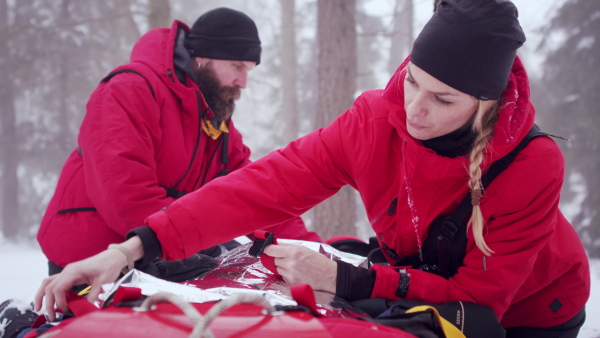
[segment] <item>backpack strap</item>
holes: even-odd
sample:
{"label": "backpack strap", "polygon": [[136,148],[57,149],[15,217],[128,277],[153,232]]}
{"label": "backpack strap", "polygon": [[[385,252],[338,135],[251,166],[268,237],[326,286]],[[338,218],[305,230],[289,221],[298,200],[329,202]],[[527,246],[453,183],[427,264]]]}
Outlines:
{"label": "backpack strap", "polygon": [[[438,243],[440,269],[443,276],[448,278],[455,274],[461,265],[466,254],[466,238],[467,234],[465,220],[467,216],[471,213],[473,207],[471,203],[471,192],[469,192],[461,202],[452,215],[446,217],[437,235],[433,234],[428,234],[428,239],[432,236]],[[525,137],[510,153],[493,163],[487,172],[483,175],[481,180],[484,191],[494,179],[508,167],[522,149],[533,139],[540,136],[546,136],[550,134],[542,132],[538,126],[534,125]]]}
{"label": "backpack strap", "polygon": [[[149,80],[143,75],[139,72],[135,70],[131,69],[120,69],[110,73],[101,80],[100,83],[105,83],[112,79],[116,75],[124,73],[132,73],[137,75],[144,79],[147,84],[153,98],[156,100],[156,96],[151,84]],[[171,188],[164,188],[166,192],[167,196],[172,198],[177,199],[185,195],[187,193]],[[83,156],[82,152],[81,147],[77,147],[77,151],[80,156]],[[76,210],[79,211],[81,210]]]}
{"label": "backpack strap", "polygon": [[[221,165],[220,166],[220,172],[216,177],[224,176],[229,173],[228,158],[228,148],[229,134],[225,133],[223,136],[223,145],[220,158]],[[110,73],[101,80],[100,83],[106,83],[115,76],[122,73],[132,73],[137,75],[143,78],[147,83],[152,96],[156,101],[156,96],[151,84],[149,80],[143,75],[139,72],[135,70],[131,69],[120,69]],[[177,199],[187,194],[185,192],[178,190],[174,188],[164,188],[166,192],[167,196],[172,198]],[[77,151],[80,156],[83,156],[82,151],[78,146]],[[175,186],[176,186],[180,183],[178,182]]]}
{"label": "backpack strap", "polygon": [[119,69],[121,70],[114,71],[110,73],[101,80],[100,83],[104,83],[107,82],[115,76],[122,73],[132,73],[137,75],[143,78],[146,82],[154,99],[156,99],[155,93],[148,79],[147,79],[140,73],[134,70],[130,69]]}
{"label": "backpack strap", "polygon": [[[100,83],[105,83],[107,82],[115,76],[122,73],[132,73],[137,75],[143,78],[146,82],[148,86],[152,96],[156,101],[156,98],[155,93],[148,79],[145,77],[140,73],[134,70],[130,69],[119,69],[121,70],[117,70],[110,73],[101,80]],[[81,147],[77,146],[77,151],[80,156],[83,156]]]}

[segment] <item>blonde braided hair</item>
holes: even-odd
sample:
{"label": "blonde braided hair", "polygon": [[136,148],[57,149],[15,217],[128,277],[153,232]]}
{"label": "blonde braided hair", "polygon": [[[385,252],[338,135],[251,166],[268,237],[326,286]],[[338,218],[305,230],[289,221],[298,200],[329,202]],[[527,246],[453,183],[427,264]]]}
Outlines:
{"label": "blonde braided hair", "polygon": [[473,208],[471,216],[467,224],[467,229],[472,226],[474,239],[477,246],[486,256],[490,256],[494,251],[489,248],[485,242],[483,236],[484,218],[479,203],[479,199],[483,193],[481,180],[482,174],[480,165],[484,160],[484,152],[489,143],[489,140],[492,138],[498,110],[500,99],[494,104],[490,106],[493,101],[486,101],[476,100],[478,103],[478,108],[473,120],[472,129],[476,136],[471,150],[469,156],[470,161],[468,170],[470,178],[468,184],[472,194],[472,202]]}

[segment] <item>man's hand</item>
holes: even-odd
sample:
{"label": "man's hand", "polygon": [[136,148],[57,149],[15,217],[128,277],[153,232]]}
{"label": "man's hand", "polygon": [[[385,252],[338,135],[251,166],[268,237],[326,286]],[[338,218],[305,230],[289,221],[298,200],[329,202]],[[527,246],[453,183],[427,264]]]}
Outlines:
{"label": "man's hand", "polygon": [[320,290],[335,294],[336,290],[336,286],[337,264],[325,256],[308,248],[301,246],[281,243],[277,245],[270,245],[266,247],[264,253],[275,258],[275,264],[278,272],[286,283],[291,285],[304,284],[309,284],[315,290]]}

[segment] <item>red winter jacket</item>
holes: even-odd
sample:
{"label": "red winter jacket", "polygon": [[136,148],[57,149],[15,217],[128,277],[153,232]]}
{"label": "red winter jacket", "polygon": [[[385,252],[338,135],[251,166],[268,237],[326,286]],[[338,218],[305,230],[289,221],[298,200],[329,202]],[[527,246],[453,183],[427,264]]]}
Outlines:
{"label": "red winter jacket", "polygon": [[[81,154],[74,150],[65,163],[54,195],[48,206],[38,233],[38,241],[49,260],[60,267],[103,251],[110,243],[123,242],[128,231],[143,224],[145,217],[172,203],[175,199],[167,197],[165,188],[174,188],[183,192],[190,192],[198,188],[203,180],[210,181],[219,173],[223,136],[213,140],[200,127],[200,118],[208,111],[197,85],[187,75],[185,84],[178,81],[174,73],[173,54],[178,29],[189,33],[189,28],[176,20],[170,28],[157,28],[144,35],[133,48],[130,63],[116,69],[131,69],[141,74],[122,73],[99,85],[90,98],[78,138]],[[242,142],[242,136],[231,121],[229,125],[229,170],[235,170],[249,163],[250,151]],[[280,237],[319,241],[319,237],[306,229],[299,217],[272,229]],[[215,230],[220,229],[220,220],[203,225]],[[219,231],[224,242],[237,236]]]}
{"label": "red winter jacket", "polygon": [[[468,192],[467,158],[443,158],[407,133],[402,99],[406,60],[384,90],[367,91],[356,100],[353,107],[328,126],[304,137],[227,177],[210,183],[202,190],[184,197],[165,210],[151,216],[145,221],[156,233],[167,259],[178,259],[227,239],[216,231],[208,232],[198,225],[220,222],[220,230],[225,229],[234,234],[244,234],[265,224],[280,222],[302,213],[333,194],[347,183],[359,191],[374,230],[392,248],[402,256],[418,253],[418,243],[426,238],[428,225],[439,215],[450,214]],[[564,170],[564,159],[557,145],[549,137],[540,137],[531,141],[508,168],[491,183],[480,203],[486,224],[485,241],[495,253],[484,262],[484,255],[476,246],[470,231],[464,265],[450,280],[428,273],[409,268],[410,282],[407,298],[437,303],[461,300],[479,303],[494,309],[504,327],[524,326],[547,327],[565,322],[582,309],[589,295],[590,282],[588,260],[577,234],[558,209]],[[514,64],[498,120],[483,169],[487,170],[491,162],[506,155],[522,140],[533,124],[535,112],[529,98],[529,87],[526,73],[518,57]],[[371,296],[395,299],[400,275],[390,267],[377,266],[375,287]],[[390,216],[387,212],[391,201],[398,197],[397,211]],[[207,196],[213,197],[206,203]]]}

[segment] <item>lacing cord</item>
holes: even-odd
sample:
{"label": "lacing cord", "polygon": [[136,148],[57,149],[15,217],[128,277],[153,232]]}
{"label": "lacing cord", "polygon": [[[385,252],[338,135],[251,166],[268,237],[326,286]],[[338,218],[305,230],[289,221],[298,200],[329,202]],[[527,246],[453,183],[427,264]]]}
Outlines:
{"label": "lacing cord", "polygon": [[241,304],[259,305],[266,309],[267,313],[271,314],[276,311],[276,308],[270,304],[267,300],[260,295],[248,294],[237,294],[230,297],[217,303],[211,307],[204,317],[192,305],[176,295],[166,292],[160,292],[145,299],[141,306],[142,310],[148,311],[155,303],[171,303],[181,309],[183,313],[191,319],[194,324],[194,328],[189,336],[191,338],[198,338],[202,337],[209,338],[215,338],[209,327],[213,320],[226,310],[236,305]]}
{"label": "lacing cord", "polygon": [[202,331],[196,330],[201,323],[205,320],[195,307],[178,296],[174,294],[166,292],[159,292],[145,299],[140,307],[142,311],[150,311],[152,306],[159,303],[170,303],[178,307],[194,324],[194,329],[189,336],[190,338],[194,337],[195,338],[199,337],[214,338],[212,331],[205,325]]}
{"label": "lacing cord", "polygon": [[213,320],[226,310],[238,304],[246,304],[262,306],[266,310],[269,315],[277,311],[276,308],[260,295],[252,294],[245,294],[236,294],[215,304],[206,314],[203,320],[196,325],[189,337],[192,338],[202,337],[203,330],[208,330],[208,326],[212,323]]}
{"label": "lacing cord", "polygon": [[[228,309],[236,305],[245,304],[262,306],[267,312],[267,314],[272,314],[278,310],[260,295],[252,294],[236,294],[226,299],[222,300],[211,307],[204,317],[198,311],[195,307],[180,297],[174,294],[166,292],[159,292],[145,299],[140,307],[141,311],[150,311],[153,305],[160,303],[170,303],[176,306],[194,323],[194,327],[188,338],[213,338],[215,337],[209,327],[213,320]],[[60,329],[42,334],[39,338],[49,338],[61,333]]]}

